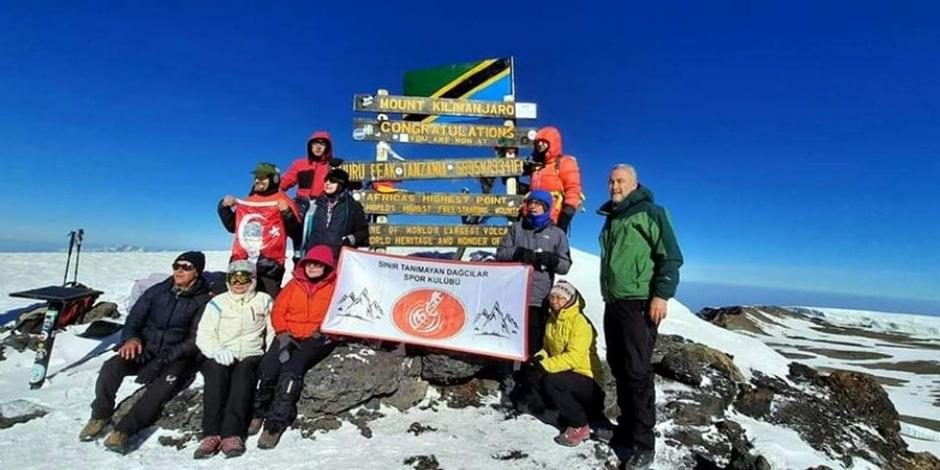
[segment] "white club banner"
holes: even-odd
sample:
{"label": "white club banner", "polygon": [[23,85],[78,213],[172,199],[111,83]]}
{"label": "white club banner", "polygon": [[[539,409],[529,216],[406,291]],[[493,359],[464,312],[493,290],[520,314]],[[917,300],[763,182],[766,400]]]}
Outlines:
{"label": "white club banner", "polygon": [[321,328],[325,333],[393,341],[522,361],[526,359],[527,304],[530,268],[522,264],[508,263],[475,263],[389,255],[344,248],[340,255],[337,283],[329,310]]}

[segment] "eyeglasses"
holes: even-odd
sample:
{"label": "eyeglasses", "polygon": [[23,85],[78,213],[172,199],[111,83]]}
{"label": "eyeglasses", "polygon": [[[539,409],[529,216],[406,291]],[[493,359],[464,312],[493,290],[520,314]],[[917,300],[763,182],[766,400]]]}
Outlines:
{"label": "eyeglasses", "polygon": [[187,271],[187,272],[195,270],[195,266],[189,263],[186,263],[176,262],[172,264],[172,268],[174,271],[179,270]]}
{"label": "eyeglasses", "polygon": [[235,271],[227,274],[226,278],[229,283],[234,284],[250,284],[254,275],[248,271]]}

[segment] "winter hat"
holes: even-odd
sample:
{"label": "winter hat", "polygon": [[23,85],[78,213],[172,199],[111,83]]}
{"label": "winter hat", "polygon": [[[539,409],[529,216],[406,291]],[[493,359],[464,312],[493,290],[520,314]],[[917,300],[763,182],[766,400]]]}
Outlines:
{"label": "winter hat", "polygon": [[525,215],[531,225],[536,229],[541,229],[546,226],[551,222],[551,209],[553,201],[551,194],[543,190],[534,190],[526,197],[526,201],[535,201],[541,204],[544,208],[544,212],[540,215],[536,215],[529,213]]}
{"label": "winter hat", "polygon": [[188,251],[181,254],[175,259],[174,263],[181,261],[185,261],[191,263],[195,267],[197,274],[201,275],[204,270],[206,261],[205,256],[202,252],[198,251]]}
{"label": "winter hat", "polygon": [[573,298],[577,295],[577,291],[575,287],[568,282],[564,280],[560,280],[553,286],[550,292],[550,295],[557,295],[565,299],[566,303],[570,303]]}
{"label": "winter hat", "polygon": [[257,177],[271,177],[280,174],[278,167],[275,165],[270,163],[262,162],[257,165],[255,170],[252,173]]}
{"label": "winter hat", "polygon": [[328,181],[332,181],[341,184],[344,188],[348,187],[349,181],[349,177],[348,173],[344,170],[340,168],[332,168],[329,172],[326,178]]}
{"label": "winter hat", "polygon": [[246,271],[252,273],[253,275],[256,274],[256,264],[246,260],[237,260],[230,263],[228,269],[227,273],[233,273],[239,271]]}

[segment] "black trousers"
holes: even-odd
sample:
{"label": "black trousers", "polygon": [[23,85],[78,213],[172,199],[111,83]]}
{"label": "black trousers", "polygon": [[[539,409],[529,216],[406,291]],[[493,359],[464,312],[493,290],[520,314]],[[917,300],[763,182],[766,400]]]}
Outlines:
{"label": "black trousers", "polygon": [[[147,386],[143,396],[135,404],[127,415],[114,425],[114,429],[130,436],[155,422],[159,416],[164,404],[179,392],[183,386],[187,385],[194,369],[192,359],[186,358],[169,363],[163,367],[161,374]],[[102,365],[96,383],[96,397],[92,404],[92,419],[109,419],[114,412],[116,394],[124,378],[128,376],[136,375],[147,363],[139,363],[134,360],[128,360],[116,355]]]}
{"label": "black trousers", "polygon": [[605,303],[604,328],[607,344],[607,359],[616,382],[617,402],[621,412],[613,439],[615,444],[630,447],[637,451],[654,450],[655,400],[654,376],[651,359],[657,335],[657,328],[648,317],[649,301],[641,299]]}
{"label": "black trousers", "polygon": [[204,392],[203,435],[227,437],[233,436],[246,437],[248,425],[252,415],[252,400],[257,378],[257,369],[262,356],[254,356],[236,362],[229,366],[224,366],[211,359],[205,359],[200,369],[205,379]]}
{"label": "black trousers", "polygon": [[328,356],[336,345],[321,334],[298,342],[298,348],[290,347],[290,357],[285,363],[281,363],[279,358],[281,348],[278,340],[274,342],[262,358],[259,370],[259,377],[255,398],[254,416],[265,420],[265,429],[271,432],[281,432],[293,423],[297,415],[297,404],[303,388],[303,378],[308,370]]}
{"label": "black trousers", "polygon": [[544,342],[544,337],[546,326],[547,307],[543,306],[528,306],[528,353],[530,356],[542,349]]}
{"label": "black trousers", "polygon": [[283,271],[278,274],[273,275],[261,274],[257,275],[257,290],[271,295],[272,299],[277,297],[277,295],[281,289],[281,285],[284,275]]}
{"label": "black trousers", "polygon": [[561,426],[578,427],[587,425],[590,419],[597,419],[604,416],[603,412],[604,394],[599,385],[591,378],[572,371],[567,371],[556,373],[546,373],[541,376],[540,391],[549,405],[553,405],[559,412]]}

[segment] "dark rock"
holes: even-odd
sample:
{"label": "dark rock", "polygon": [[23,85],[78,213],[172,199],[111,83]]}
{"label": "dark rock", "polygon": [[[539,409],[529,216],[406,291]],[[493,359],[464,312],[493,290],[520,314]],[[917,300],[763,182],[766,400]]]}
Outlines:
{"label": "dark rock", "polygon": [[425,426],[418,422],[414,422],[408,428],[407,432],[412,433],[417,436],[426,432],[431,432],[438,431],[438,429],[430,426]]}
{"label": "dark rock", "polygon": [[482,399],[487,395],[491,395],[493,391],[480,379],[472,379],[468,382],[463,384],[439,387],[442,394],[442,399],[450,408],[483,407]]}
{"label": "dark rock", "polygon": [[193,433],[184,433],[183,435],[178,437],[166,436],[159,436],[158,441],[162,446],[173,447],[177,450],[182,450],[192,441],[198,440],[198,436]]}
{"label": "dark rock", "polygon": [[203,404],[202,389],[192,389],[188,388],[179,393],[164,406],[164,410],[157,422],[158,427],[166,429],[185,431],[189,431],[197,435],[201,435],[202,425]]}
{"label": "dark rock", "polygon": [[0,429],[6,429],[18,424],[26,423],[34,419],[40,418],[48,414],[48,410],[44,407],[25,400],[16,400],[3,404],[0,408]]}
{"label": "dark rock", "polygon": [[356,413],[349,416],[348,421],[359,429],[361,435],[366,438],[372,438],[373,434],[371,429],[368,425],[369,423],[385,416],[384,414],[366,409],[359,409]]}
{"label": "dark rock", "polygon": [[806,382],[817,383],[820,379],[819,373],[813,368],[798,362],[791,362],[789,365],[789,377],[794,380]]}
{"label": "dark rock", "polygon": [[495,460],[503,461],[514,460],[518,460],[528,458],[529,455],[527,453],[517,450],[513,450],[509,451],[505,451],[490,455]]}
{"label": "dark rock", "polygon": [[342,421],[334,416],[323,416],[313,419],[301,418],[294,422],[293,427],[299,429],[302,437],[313,440],[316,440],[314,435],[317,431],[328,432],[336,430],[342,427]]}
{"label": "dark rock", "polygon": [[759,387],[753,388],[746,386],[746,390],[740,394],[734,404],[736,409],[746,415],[758,419],[763,419],[770,413],[770,409],[774,396],[774,392],[767,388]]}
{"label": "dark rock", "polygon": [[720,351],[700,344],[677,340],[675,336],[665,335],[666,340],[661,346],[658,339],[656,347],[660,354],[654,354],[654,361],[657,355],[660,359],[658,363],[654,362],[654,369],[659,375],[696,387],[700,385],[705,368],[711,368],[719,372],[732,382],[745,382],[744,376],[734,364],[731,357]]}
{"label": "dark rock", "polygon": [[420,455],[406,458],[403,462],[405,464],[416,470],[437,470],[441,468],[439,463],[434,455]]}
{"label": "dark rock", "polygon": [[35,351],[39,342],[39,336],[22,333],[13,332],[2,340],[2,345],[10,347],[18,352],[23,352],[27,350]]}
{"label": "dark rock", "polygon": [[421,378],[435,385],[452,385],[466,382],[474,377],[493,362],[492,360],[453,353],[441,354],[432,353],[421,356]]}
{"label": "dark rock", "polygon": [[417,375],[418,371],[415,358],[405,358],[401,352],[376,349],[357,343],[338,345],[331,355],[312,368],[305,376],[303,393],[298,404],[298,413],[308,418],[312,418],[323,415],[337,414],[368,402],[375,397],[390,396],[397,392],[403,377]]}
{"label": "dark rock", "polygon": [[98,320],[109,318],[118,318],[120,315],[118,311],[118,305],[113,302],[99,302],[99,303],[81,315],[81,317],[75,322],[78,324],[86,324]]}
{"label": "dark rock", "polygon": [[426,397],[429,386],[427,381],[417,378],[406,377],[398,385],[397,391],[389,397],[382,398],[381,402],[393,407],[401,411],[404,411],[413,407],[419,403]]}
{"label": "dark rock", "polygon": [[898,413],[888,395],[877,381],[870,375],[858,372],[842,371],[834,371],[826,379],[836,399],[857,417],[872,425],[889,442],[899,447],[906,447],[899,434],[900,428]]}

